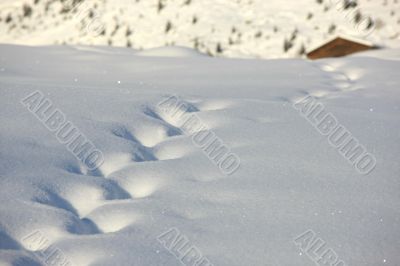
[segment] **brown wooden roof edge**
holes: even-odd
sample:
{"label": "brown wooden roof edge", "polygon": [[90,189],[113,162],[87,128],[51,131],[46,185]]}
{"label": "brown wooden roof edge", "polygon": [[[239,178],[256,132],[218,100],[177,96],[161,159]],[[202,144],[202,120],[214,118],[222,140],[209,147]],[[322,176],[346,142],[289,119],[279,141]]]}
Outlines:
{"label": "brown wooden roof edge", "polygon": [[318,45],[319,46],[315,46],[306,53],[309,54],[325,46],[338,39],[340,39],[352,42],[358,43],[362,45],[364,45],[372,49],[377,49],[382,48],[382,47],[375,45],[371,42],[366,40],[350,36],[344,35],[343,33],[329,39],[323,43]]}

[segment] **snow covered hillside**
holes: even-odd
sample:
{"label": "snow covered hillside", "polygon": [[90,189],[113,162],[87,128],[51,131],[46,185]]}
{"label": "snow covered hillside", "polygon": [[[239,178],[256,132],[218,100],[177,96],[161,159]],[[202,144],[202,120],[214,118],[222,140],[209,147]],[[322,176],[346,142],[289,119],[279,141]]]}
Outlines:
{"label": "snow covered hillside", "polygon": [[[345,58],[314,61],[291,59],[270,61],[211,58],[183,48],[159,49],[144,53],[125,48],[77,47],[36,47],[0,45],[0,265],[14,266],[63,265],[93,266],[102,265],[213,265],[217,266],[270,265],[296,266],[315,265],[400,266],[400,178],[400,115],[399,50],[376,51]],[[342,151],[332,141],[333,119],[325,119],[330,115],[363,147],[365,154],[354,162],[356,151]],[[186,116],[198,122],[181,124],[179,119]],[[325,118],[315,112],[317,107],[325,110]],[[87,146],[75,142],[80,138],[86,140]]]}
{"label": "snow covered hillside", "polygon": [[257,57],[268,58],[299,57],[307,51],[338,34],[344,34],[367,39],[377,45],[392,47],[399,47],[400,31],[400,4],[398,0],[234,0],[69,0],[62,1],[47,0],[0,0],[0,42],[30,45],[64,44],[105,45],[145,49],[173,45],[191,47],[208,54],[229,57]]}

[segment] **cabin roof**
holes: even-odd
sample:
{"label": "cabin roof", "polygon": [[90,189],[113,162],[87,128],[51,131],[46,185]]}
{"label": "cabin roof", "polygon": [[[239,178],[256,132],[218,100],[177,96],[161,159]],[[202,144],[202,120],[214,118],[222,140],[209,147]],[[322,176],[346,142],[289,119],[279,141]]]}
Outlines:
{"label": "cabin roof", "polygon": [[374,47],[373,43],[369,41],[358,38],[351,36],[341,34],[339,35],[338,35],[329,39],[323,43],[321,45],[321,43],[317,46],[313,47],[306,53],[308,54],[313,52],[336,40],[338,39],[342,39],[348,41],[361,44],[367,46],[372,47],[370,48]]}

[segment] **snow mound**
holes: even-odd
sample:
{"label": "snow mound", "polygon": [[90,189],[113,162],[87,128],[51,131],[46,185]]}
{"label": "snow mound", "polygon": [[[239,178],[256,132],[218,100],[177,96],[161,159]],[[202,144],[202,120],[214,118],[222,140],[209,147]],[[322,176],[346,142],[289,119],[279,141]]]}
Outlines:
{"label": "snow mound", "polygon": [[202,57],[206,56],[206,55],[195,50],[190,48],[184,47],[174,46],[170,46],[172,47],[160,47],[136,52],[136,55],[142,56],[155,57]]}

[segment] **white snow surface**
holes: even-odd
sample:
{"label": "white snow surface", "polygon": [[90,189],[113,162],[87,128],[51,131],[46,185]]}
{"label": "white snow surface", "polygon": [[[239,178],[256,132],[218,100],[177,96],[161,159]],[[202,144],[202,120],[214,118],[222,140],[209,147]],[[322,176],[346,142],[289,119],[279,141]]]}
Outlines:
{"label": "white snow surface", "polygon": [[[37,257],[39,251],[30,250],[22,239],[39,229],[49,242],[61,251],[72,265],[86,266],[109,265],[180,265],[179,261],[156,240],[158,236],[172,227],[176,228],[216,266],[271,265],[299,266],[316,264],[294,244],[293,239],[310,228],[348,265],[400,265],[400,179],[400,115],[399,50],[374,51],[351,57],[313,61],[294,59],[254,60],[210,58],[173,47],[171,53],[186,56],[172,57],[165,48],[143,57],[131,49],[98,47],[35,47],[0,45],[0,255],[0,265],[48,265]],[[241,160],[240,168],[233,175],[225,176],[191,140],[191,136],[182,133],[157,113],[156,104],[171,94],[178,96],[193,107],[193,111]],[[293,100],[312,94],[378,159],[376,167],[369,175],[361,175],[292,106]],[[38,89],[104,153],[105,161],[97,173],[88,171],[20,101]]]}

